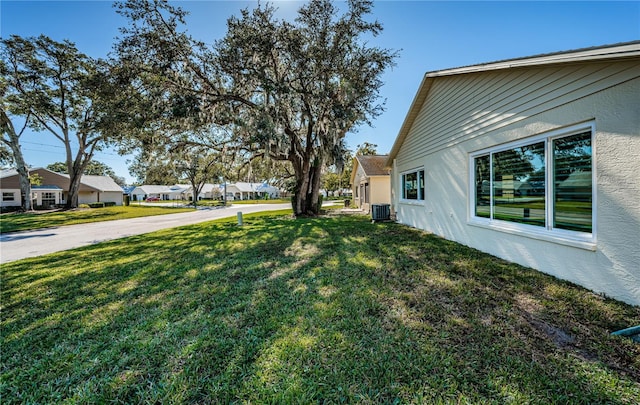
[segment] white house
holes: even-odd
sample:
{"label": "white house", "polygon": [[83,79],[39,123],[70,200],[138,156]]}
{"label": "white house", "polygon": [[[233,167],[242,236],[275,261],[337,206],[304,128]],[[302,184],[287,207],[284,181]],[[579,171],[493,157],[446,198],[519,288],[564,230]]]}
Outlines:
{"label": "white house", "polygon": [[238,182],[232,183],[226,185],[228,196],[233,196],[233,199],[238,200],[244,200],[264,198],[266,195],[270,198],[277,198],[281,195],[278,188],[268,185],[266,182],[262,183],[257,183]]}
{"label": "white house", "polygon": [[[131,201],[142,201],[151,198],[162,200],[191,200],[193,193],[191,185],[176,184],[171,186],[163,185],[143,185],[135,187],[131,192]],[[270,198],[278,198],[280,194],[279,189],[264,183],[252,183],[238,182],[236,183],[227,183],[227,196],[229,200],[243,200],[264,198],[266,194]],[[224,186],[206,183],[203,187],[199,194],[198,199],[211,199],[222,198]]]}
{"label": "white house", "polygon": [[636,305],[640,305],[640,120],[640,41],[523,58],[431,72],[425,75],[392,148],[387,164],[391,170],[392,210],[399,222],[431,232],[500,257],[582,285],[594,291]]}
{"label": "white house", "polygon": [[[131,192],[131,201],[142,201],[148,198],[168,199],[168,186],[162,185],[141,185],[135,187]],[[166,194],[166,198],[162,197]]]}
{"label": "white house", "polygon": [[390,204],[390,180],[389,169],[384,168],[389,155],[359,155],[354,157],[353,166],[350,182],[351,183],[353,200],[355,206],[369,213],[371,204]]}
{"label": "white house", "polygon": [[[222,192],[219,184],[204,183],[198,195],[198,200],[209,199],[213,199],[222,198]],[[191,200],[193,196],[193,187],[189,186],[183,193],[187,200]]]}
{"label": "white house", "polygon": [[191,187],[188,185],[183,185],[177,184],[172,186],[162,185],[141,185],[134,188],[131,192],[131,201],[142,201],[150,198],[162,200],[182,200],[186,199],[186,193]]}
{"label": "white house", "polygon": [[[47,207],[66,204],[70,180],[69,175],[54,172],[44,168],[31,169],[29,173],[39,175],[42,179],[42,186],[32,186],[31,196],[34,207]],[[105,176],[82,175],[78,196],[78,204],[87,204],[97,202],[111,202],[121,206],[123,202],[123,190],[112,178]],[[0,187],[2,194],[2,207],[21,206],[21,194],[17,170],[3,170],[0,176]]]}

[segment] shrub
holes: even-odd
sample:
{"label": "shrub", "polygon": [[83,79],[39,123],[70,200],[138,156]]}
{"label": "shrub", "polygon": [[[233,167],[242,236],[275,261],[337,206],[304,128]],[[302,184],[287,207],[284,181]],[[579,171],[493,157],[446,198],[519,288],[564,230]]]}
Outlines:
{"label": "shrub", "polygon": [[105,203],[103,202],[97,202],[93,203],[88,203],[89,207],[94,208],[101,208],[105,207]]}

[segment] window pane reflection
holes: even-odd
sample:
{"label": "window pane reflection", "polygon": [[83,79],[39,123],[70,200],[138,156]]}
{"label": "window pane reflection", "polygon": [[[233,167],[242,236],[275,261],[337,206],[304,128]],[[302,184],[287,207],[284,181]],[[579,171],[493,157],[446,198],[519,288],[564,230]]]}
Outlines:
{"label": "window pane reflection", "polygon": [[494,219],[502,220],[540,226],[545,226],[545,159],[544,155],[545,143],[540,142],[535,144],[524,146],[496,153],[493,156]]}
{"label": "window pane reflection", "polygon": [[475,216],[489,218],[490,216],[490,194],[491,190],[490,185],[490,157],[488,156],[482,156],[475,159]]}
{"label": "window pane reflection", "polygon": [[592,165],[591,132],[586,132],[581,134],[553,140],[554,178],[554,211],[553,226],[556,228],[586,232],[592,232]]}

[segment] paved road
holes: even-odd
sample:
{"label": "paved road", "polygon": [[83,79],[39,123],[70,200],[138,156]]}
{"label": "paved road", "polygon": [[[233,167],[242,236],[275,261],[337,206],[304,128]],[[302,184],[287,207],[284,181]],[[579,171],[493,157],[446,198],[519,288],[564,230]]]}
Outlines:
{"label": "paved road", "polygon": [[290,208],[292,204],[284,203],[282,204],[270,204],[238,205],[221,208],[200,209],[190,212],[145,217],[65,226],[32,231],[17,232],[0,235],[0,263],[6,263],[22,259],[93,244],[119,238],[147,233],[168,228],[199,223],[216,219],[236,216],[238,212],[249,213]]}

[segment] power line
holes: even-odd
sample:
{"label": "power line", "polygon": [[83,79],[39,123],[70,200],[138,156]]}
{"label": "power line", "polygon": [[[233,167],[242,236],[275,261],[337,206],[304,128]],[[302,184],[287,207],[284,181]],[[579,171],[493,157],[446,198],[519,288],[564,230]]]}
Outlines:
{"label": "power line", "polygon": [[52,145],[48,144],[40,143],[25,141],[21,141],[20,143],[26,144],[30,144],[34,145],[51,147],[58,148],[64,148],[64,146],[56,145]]}
{"label": "power line", "polygon": [[[129,158],[128,157],[117,154],[101,152],[95,152],[93,157],[100,157],[101,160],[107,160],[117,162],[121,162]],[[60,153],[56,151],[38,149],[26,148],[22,148],[23,151],[38,152],[43,153],[54,154],[60,156]],[[114,156],[120,158],[114,158],[99,156],[100,155],[105,155]]]}

